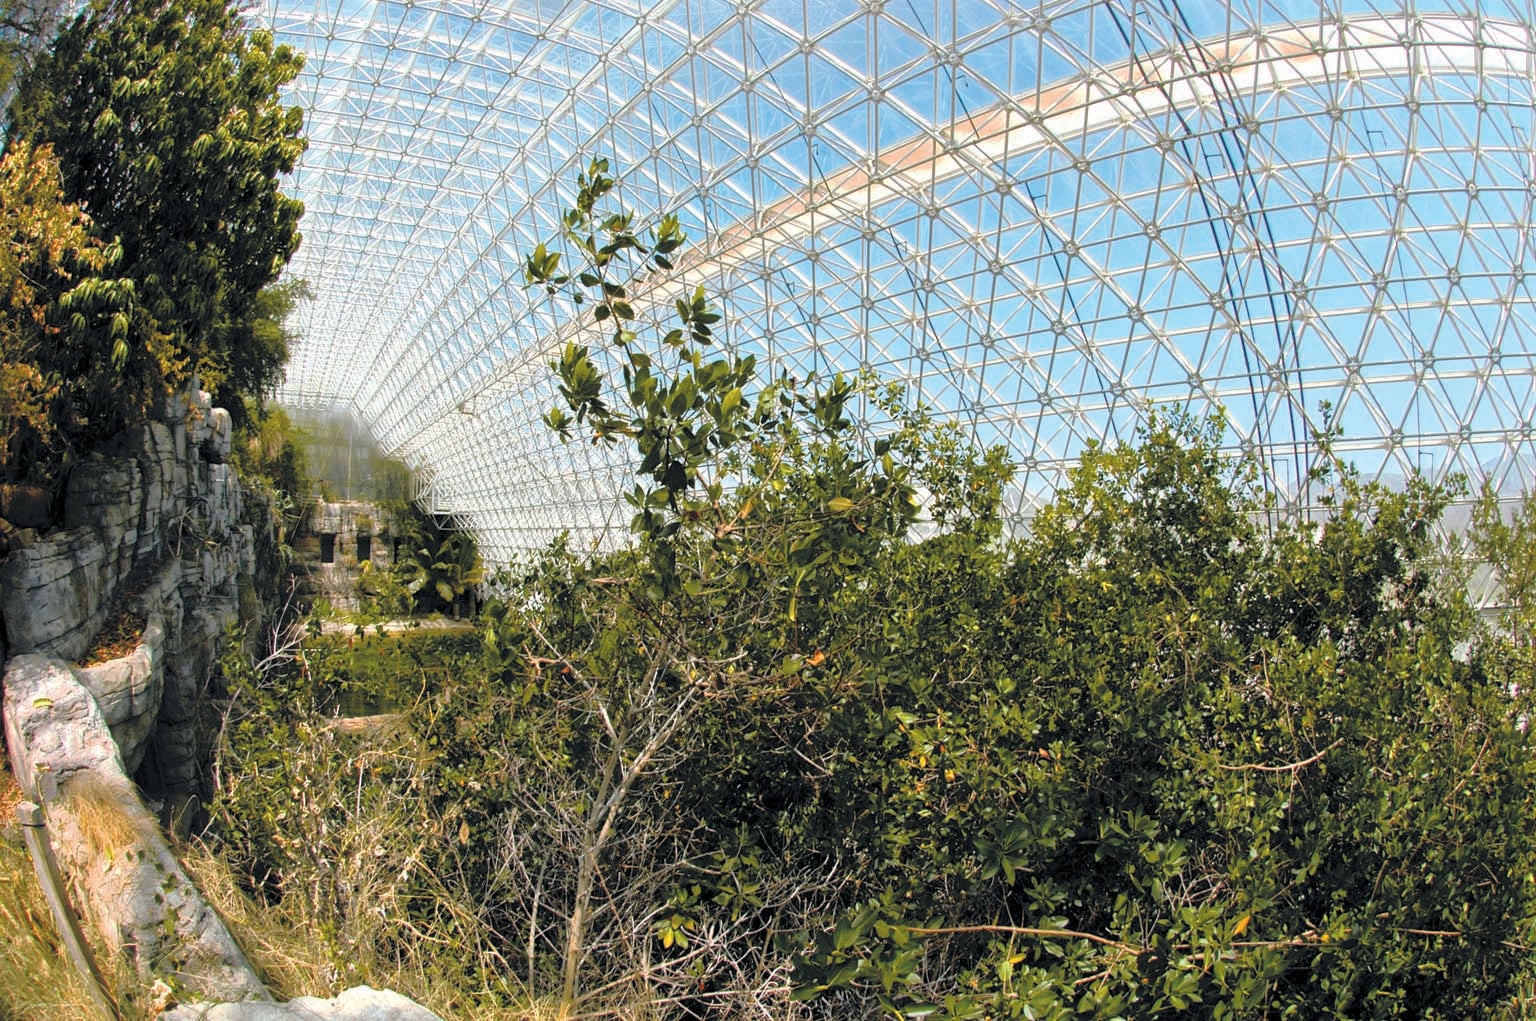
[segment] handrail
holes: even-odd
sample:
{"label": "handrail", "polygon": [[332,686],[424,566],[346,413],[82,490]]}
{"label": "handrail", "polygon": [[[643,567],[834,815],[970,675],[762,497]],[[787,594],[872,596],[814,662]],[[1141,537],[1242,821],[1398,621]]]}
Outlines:
{"label": "handrail", "polygon": [[105,983],[80,930],[78,918],[69,902],[47,832],[43,809],[35,802],[23,801],[15,809],[36,874],[68,956],[80,975],[93,1002],[102,1016],[113,1021],[119,1021],[122,1015],[106,988]]}

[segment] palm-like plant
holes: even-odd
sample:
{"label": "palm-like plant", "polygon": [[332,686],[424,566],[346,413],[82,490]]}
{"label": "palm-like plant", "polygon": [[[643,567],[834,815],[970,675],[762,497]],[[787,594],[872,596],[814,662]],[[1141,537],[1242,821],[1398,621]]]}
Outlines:
{"label": "palm-like plant", "polygon": [[407,561],[401,565],[407,589],[416,599],[419,608],[426,609],[444,608],[458,618],[473,612],[474,592],[484,579],[483,563],[471,537],[462,532],[447,532],[434,527],[424,531]]}

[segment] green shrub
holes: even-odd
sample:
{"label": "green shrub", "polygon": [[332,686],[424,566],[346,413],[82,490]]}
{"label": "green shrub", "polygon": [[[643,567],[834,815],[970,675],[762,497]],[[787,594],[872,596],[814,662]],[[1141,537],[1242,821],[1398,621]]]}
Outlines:
{"label": "green shrub", "polygon": [[[593,558],[557,545],[509,577],[482,617],[479,651],[423,684],[403,742],[380,774],[291,776],[289,764],[256,758],[245,767],[326,807],[297,846],[323,863],[346,858],[333,838],[371,797],[404,799],[428,839],[410,840],[402,865],[441,884],[398,902],[409,920],[453,918],[468,981],[490,968],[574,1012],[629,1010],[639,989],[657,1016],[1024,1018],[1516,1017],[1530,1000],[1533,842],[1528,660],[1481,626],[1457,588],[1444,582],[1430,532],[1449,494],[1415,479],[1398,493],[1364,483],[1329,459],[1312,483],[1330,495],[1314,519],[1278,523],[1249,463],[1222,457],[1220,425],[1160,414],[1133,444],[1092,448],[1025,539],[1004,543],[998,513],[1009,466],[870,381],[780,379],[754,392],[750,359],[705,356],[718,321],[698,292],[678,302],[679,326],[642,353],[629,300],[636,268],[665,268],[681,244],[675,222],[640,241],[628,215],[597,212],[613,181],[594,162],[566,219],[575,268],[544,246],[529,259],[530,282],[583,295],[582,307],[614,327],[612,352],[568,348],[557,365],[565,401],[550,426],[634,445],[633,545]],[[291,897],[318,867],[234,812],[227,823]],[[858,407],[885,423],[882,431],[853,428]],[[1522,540],[1508,536],[1503,561],[1514,573]],[[613,400],[602,365],[612,364],[623,392]],[[271,743],[273,728],[253,721],[249,736]]]}
{"label": "green shrub", "polygon": [[1341,476],[1326,520],[1261,531],[1265,505],[1244,487],[1249,474],[1215,455],[1215,436],[1185,422],[1156,423],[1138,447],[1089,451],[1067,491],[1040,517],[981,609],[991,632],[962,647],[933,639],[954,629],[918,628],[863,696],[849,701],[827,757],[840,763],[829,824],[880,879],[831,929],[810,933],[798,976],[806,993],[864,984],[893,1006],[933,1008],[933,1017],[1267,1016],[1467,1017],[1511,995],[1529,957],[1531,760],[1520,703],[1471,649],[1476,621],[1463,601],[1434,598],[1424,564],[1444,494],[1417,482],[1397,494]]}

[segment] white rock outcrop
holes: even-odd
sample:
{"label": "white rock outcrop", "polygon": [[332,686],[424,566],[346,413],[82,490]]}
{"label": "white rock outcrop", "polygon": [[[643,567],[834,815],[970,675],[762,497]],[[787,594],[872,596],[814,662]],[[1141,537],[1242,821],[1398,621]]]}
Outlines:
{"label": "white rock outcrop", "polygon": [[395,992],[361,986],[349,989],[332,999],[300,997],[283,1004],[256,1002],[182,1005],[161,1015],[162,1021],[441,1021],[437,1015]]}
{"label": "white rock outcrop", "polygon": [[69,667],[40,653],[13,657],[4,673],[4,724],[12,771],[28,798],[42,805],[55,852],[75,891],[74,900],[104,945],[124,955],[146,982],[158,977],[203,996],[224,999],[271,998],[243,952],[181,866],[124,771],[122,756],[94,696]]}

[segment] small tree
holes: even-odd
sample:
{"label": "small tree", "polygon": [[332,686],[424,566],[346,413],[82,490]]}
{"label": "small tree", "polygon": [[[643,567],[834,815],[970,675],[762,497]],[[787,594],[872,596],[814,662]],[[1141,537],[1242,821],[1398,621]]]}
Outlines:
{"label": "small tree", "polygon": [[[542,909],[563,911],[561,998],[568,1008],[582,999],[581,975],[600,955],[632,943],[635,929],[652,931],[681,973],[691,959],[687,895],[670,896],[697,858],[712,856],[723,836],[695,801],[724,786],[708,750],[730,740],[731,723],[799,690],[827,659],[841,618],[855,609],[863,570],[904,541],[919,509],[917,485],[931,482],[937,512],[959,518],[967,499],[994,505],[1006,472],[998,455],[985,459],[922,416],[902,414],[898,396],[840,376],[802,382],[784,376],[758,388],[751,355],[712,353],[722,321],[700,287],[662,304],[676,316],[652,338],[643,338],[635,305],[656,295],[635,293],[636,280],[671,271],[686,240],[675,216],[664,216],[644,235],[629,212],[604,210],[615,184],[605,160],[593,160],[581,176],[559,243],[539,246],[526,260],[526,282],[568,298],[607,344],[600,352],[572,341],[554,364],[563,400],[545,419],[564,438],[633,445],[638,483],[628,492],[634,547],[590,565],[558,553],[533,572],[528,613],[504,604],[492,606],[491,653],[539,716],[542,751],[572,782],[548,823],[573,863]],[[897,419],[891,434],[871,442],[854,431],[849,406],[867,397]],[[650,866],[640,889],[608,879],[617,846],[645,853]],[[797,876],[784,900],[794,906],[830,881]]]}
{"label": "small tree", "polygon": [[483,564],[472,537],[466,533],[446,531],[429,520],[412,539],[413,545],[410,554],[399,568],[406,590],[415,599],[418,610],[430,610],[439,606],[457,618],[473,614],[476,592],[484,580]]}

